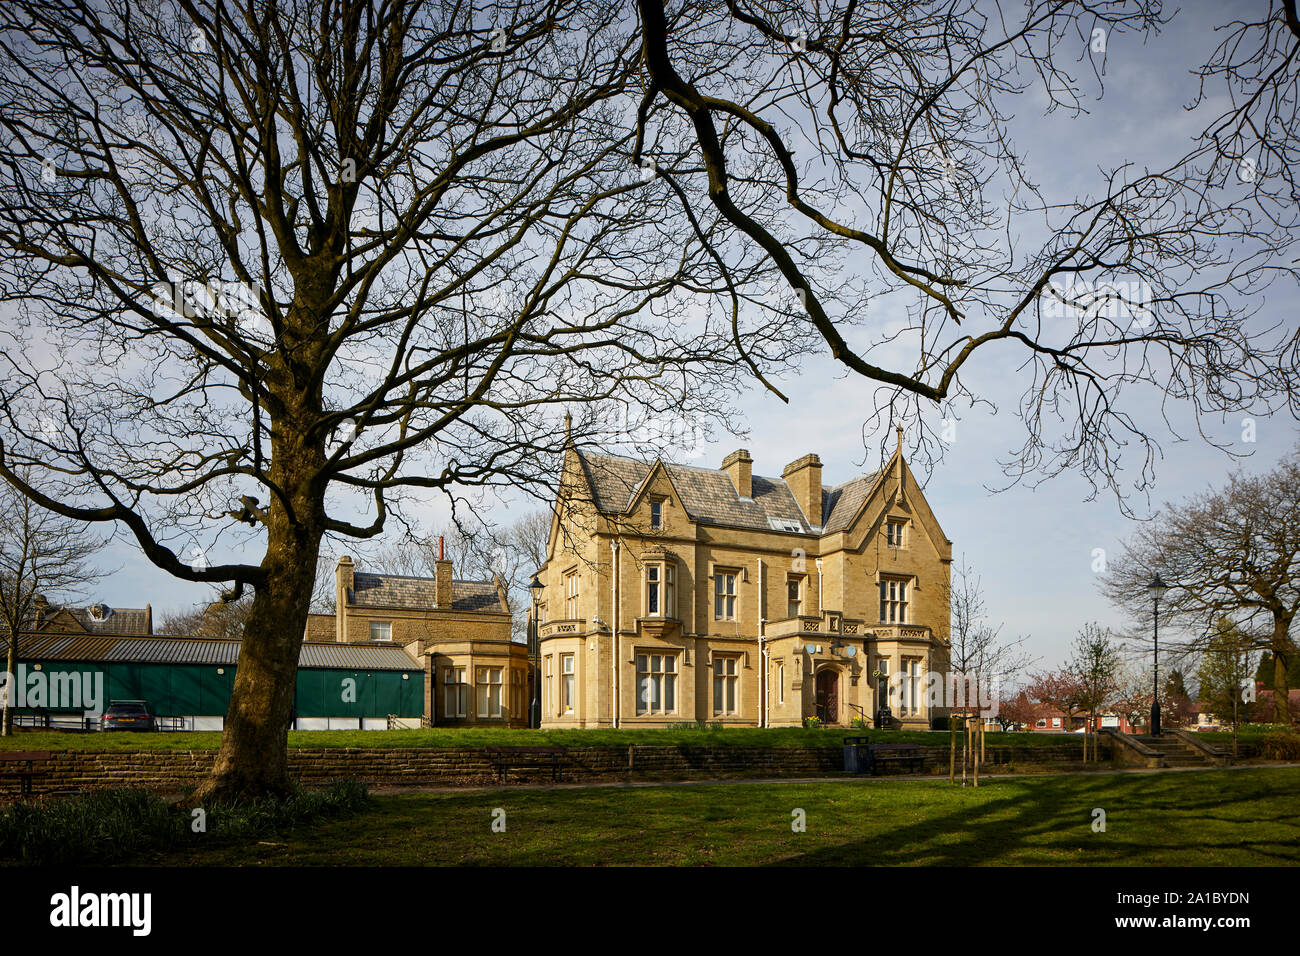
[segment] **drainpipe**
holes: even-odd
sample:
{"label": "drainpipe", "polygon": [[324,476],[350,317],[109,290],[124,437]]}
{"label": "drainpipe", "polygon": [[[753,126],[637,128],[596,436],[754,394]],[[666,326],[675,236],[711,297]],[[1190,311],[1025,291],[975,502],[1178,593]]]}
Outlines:
{"label": "drainpipe", "polygon": [[759,592],[759,632],[758,636],[760,663],[762,670],[762,677],[760,683],[761,705],[759,715],[759,728],[765,728],[768,724],[768,714],[770,689],[768,680],[769,666],[767,657],[768,653],[765,647],[765,629],[766,619],[764,613],[764,606],[766,594],[765,583],[765,564],[760,558],[758,562]]}
{"label": "drainpipe", "polygon": [[823,598],[823,559],[818,557],[815,561],[815,565],[817,569],[818,577],[818,603],[819,617],[821,617],[824,609]]}
{"label": "drainpipe", "polygon": [[619,659],[618,638],[619,614],[618,568],[619,544],[617,538],[611,538],[611,619],[610,623],[612,656],[611,665],[612,680],[611,684],[613,697],[611,704],[612,725],[616,729],[619,724],[619,676],[618,669]]}

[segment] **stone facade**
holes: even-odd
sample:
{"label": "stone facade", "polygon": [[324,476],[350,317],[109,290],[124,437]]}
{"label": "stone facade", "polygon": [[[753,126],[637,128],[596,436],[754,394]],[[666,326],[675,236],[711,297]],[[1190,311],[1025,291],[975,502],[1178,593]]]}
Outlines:
{"label": "stone facade", "polygon": [[900,447],[882,470],[833,486],[823,486],[819,456],[808,454],[787,465],[780,479],[755,476],[748,451],[734,451],[715,470],[582,452],[567,450],[536,610],[543,727],[663,726],[690,720],[738,726],[795,726],[814,716],[830,724],[849,725],[855,717],[871,720],[887,705],[895,725],[924,729],[945,710],[926,704],[925,674],[946,671],[951,547],[903,458]]}
{"label": "stone facade", "polygon": [[348,644],[399,644],[425,669],[424,726],[527,726],[531,686],[527,646],[511,640],[511,617],[502,582],[453,581],[451,561],[438,560],[433,578],[358,572],[351,557],[344,555],[336,566],[336,614],[311,614],[307,624],[305,640],[332,640]]}

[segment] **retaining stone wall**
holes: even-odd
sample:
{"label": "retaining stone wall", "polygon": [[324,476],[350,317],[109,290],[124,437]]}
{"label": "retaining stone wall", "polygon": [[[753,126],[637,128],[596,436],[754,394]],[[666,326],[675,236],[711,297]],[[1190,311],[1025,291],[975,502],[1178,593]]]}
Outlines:
{"label": "retaining stone wall", "polygon": [[[568,748],[561,760],[561,780],[568,782],[630,779],[683,778],[798,777],[844,773],[841,748],[637,746]],[[479,749],[425,748],[316,748],[290,750],[290,772],[309,786],[344,777],[357,777],[376,784],[486,785],[499,782],[493,755]],[[133,752],[111,751],[54,751],[43,776],[33,781],[36,792],[72,792],[102,787],[131,786],[173,790],[198,781],[212,768],[215,750],[177,751],[149,750]],[[984,768],[989,773],[1013,763],[1019,770],[1081,768],[1081,744],[1055,746],[987,747]],[[523,757],[529,766],[508,770],[507,782],[550,781],[549,758]],[[947,774],[948,747],[922,747],[924,773]],[[17,777],[0,773],[0,794],[18,793]],[[1107,745],[1103,742],[1103,760],[1110,758]]]}

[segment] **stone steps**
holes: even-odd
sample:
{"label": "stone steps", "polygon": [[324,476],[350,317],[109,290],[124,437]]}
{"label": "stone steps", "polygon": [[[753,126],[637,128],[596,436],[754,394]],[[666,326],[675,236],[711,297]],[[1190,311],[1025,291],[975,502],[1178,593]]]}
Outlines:
{"label": "stone steps", "polygon": [[1212,766],[1216,763],[1211,757],[1177,736],[1163,734],[1158,737],[1146,735],[1135,738],[1147,746],[1164,754],[1164,764],[1171,767],[1186,766]]}

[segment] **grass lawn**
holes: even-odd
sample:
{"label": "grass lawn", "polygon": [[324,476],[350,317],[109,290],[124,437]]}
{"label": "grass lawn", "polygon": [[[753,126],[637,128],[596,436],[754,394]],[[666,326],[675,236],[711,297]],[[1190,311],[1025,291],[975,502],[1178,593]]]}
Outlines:
{"label": "grass lawn", "polygon": [[[257,844],[182,851],[138,861],[168,865],[813,865],[1102,865],[1183,866],[1294,865],[1300,862],[1300,768],[1280,768],[1096,776],[1069,776],[987,780],[977,791],[928,780],[870,780],[801,784],[706,785],[388,795],[373,797],[373,811]],[[806,833],[791,832],[792,810],[806,812]],[[492,833],[493,808],[505,810],[506,833]],[[1093,832],[1094,807],[1106,810],[1106,832]]]}
{"label": "grass lawn", "polygon": [[[911,743],[933,746],[947,746],[949,732],[830,730],[811,730],[799,728],[733,728],[717,730],[611,729],[548,730],[431,728],[412,730],[376,731],[290,731],[288,743],[291,748],[354,747],[415,747],[474,748],[490,745],[623,746],[634,745],[788,747],[841,747],[846,736],[867,736],[874,742]],[[38,750],[129,750],[152,749],[187,750],[216,749],[220,744],[220,732],[146,733],[121,732],[80,734],[24,732],[0,740],[0,749]],[[1082,740],[1080,735],[1028,733],[988,733],[986,746],[1052,746]]]}

